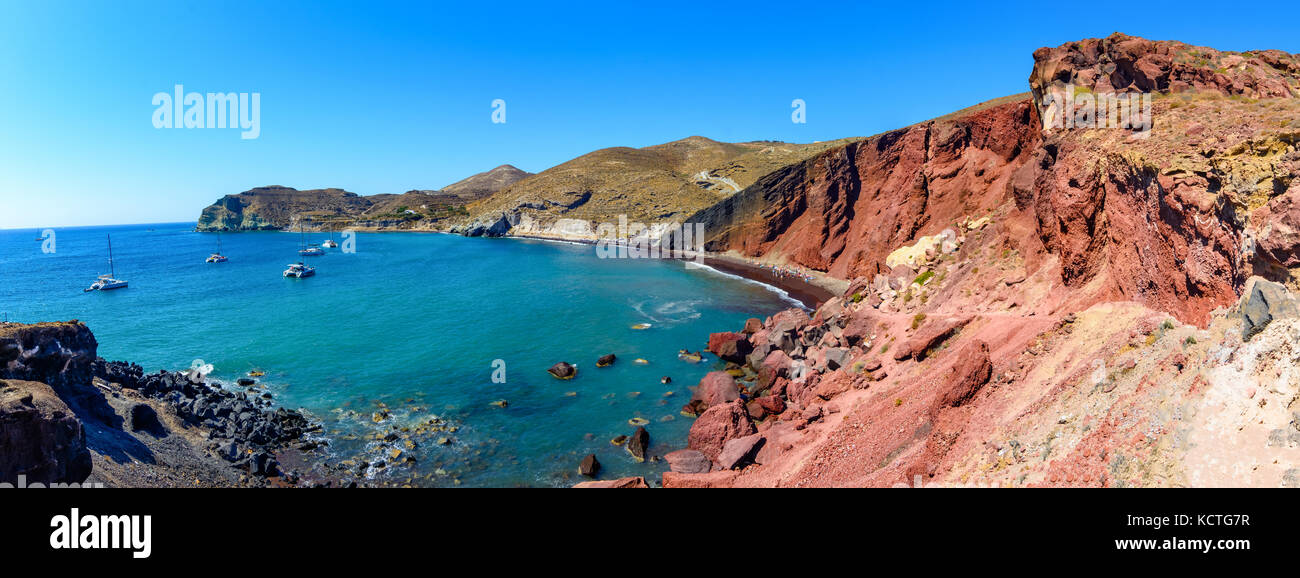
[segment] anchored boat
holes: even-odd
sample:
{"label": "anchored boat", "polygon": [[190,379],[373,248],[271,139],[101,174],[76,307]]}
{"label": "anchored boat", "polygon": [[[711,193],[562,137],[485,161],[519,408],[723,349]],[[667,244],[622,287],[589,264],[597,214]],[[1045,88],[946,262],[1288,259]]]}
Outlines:
{"label": "anchored boat", "polygon": [[333,236],[332,234],[333,230],[331,229],[329,238],[321,244],[322,247],[327,248],[337,248],[338,244],[333,240]]}
{"label": "anchored boat", "polygon": [[114,290],[128,287],[128,281],[116,279],[114,262],[111,244],[111,234],[108,237],[108,250],[109,256],[110,274],[104,275],[100,275],[94,283],[88,288],[83,291],[85,292]]}
{"label": "anchored boat", "polygon": [[218,246],[217,251],[209,256],[206,260],[207,263],[220,263],[227,262],[228,258],[221,254],[221,239],[219,231],[217,237],[217,242]]}
{"label": "anchored boat", "polygon": [[325,254],[323,249],[314,244],[307,244],[307,237],[305,233],[305,229],[300,224],[300,231],[302,234],[302,242],[301,247],[298,252],[300,256],[320,256]]}
{"label": "anchored boat", "polygon": [[283,273],[283,277],[303,278],[310,277],[315,275],[315,268],[308,266],[301,262],[293,264],[289,264],[287,269]]}

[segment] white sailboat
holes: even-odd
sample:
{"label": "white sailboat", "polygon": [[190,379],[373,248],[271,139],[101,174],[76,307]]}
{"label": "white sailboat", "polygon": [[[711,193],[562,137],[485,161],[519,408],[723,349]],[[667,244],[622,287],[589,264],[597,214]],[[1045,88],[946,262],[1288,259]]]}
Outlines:
{"label": "white sailboat", "polygon": [[300,231],[302,234],[302,246],[298,252],[300,256],[321,256],[325,254],[324,250],[318,246],[313,244],[307,244],[305,230],[300,223]]}
{"label": "white sailboat", "polygon": [[116,279],[114,262],[111,244],[111,234],[108,237],[108,248],[109,256],[110,274],[104,275],[100,275],[94,283],[88,288],[83,291],[85,292],[114,290],[128,287],[128,281]]}
{"label": "white sailboat", "polygon": [[334,241],[332,235],[333,231],[331,228],[330,233],[330,237],[320,245],[323,247],[326,248],[337,248],[338,246],[337,242]]}
{"label": "white sailboat", "polygon": [[220,263],[227,262],[228,258],[223,255],[222,256],[220,231],[217,234],[217,242],[218,246],[217,251],[209,256],[206,260],[207,263]]}

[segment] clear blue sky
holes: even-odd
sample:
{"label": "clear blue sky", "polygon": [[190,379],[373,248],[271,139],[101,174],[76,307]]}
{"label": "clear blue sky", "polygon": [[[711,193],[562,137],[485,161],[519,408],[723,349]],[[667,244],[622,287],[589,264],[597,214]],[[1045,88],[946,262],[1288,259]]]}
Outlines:
{"label": "clear blue sky", "polygon": [[[222,195],[272,183],[301,188],[340,187],[366,195],[437,187],[507,162],[534,173],[600,147],[652,145],[697,134],[724,141],[771,139],[799,142],[874,134],[1025,89],[1034,48],[1117,32],[1236,50],[1275,48],[1300,53],[1296,4],[1164,2],[1072,3],[885,2],[638,2],[562,3],[546,8],[535,2],[430,3],[126,2],[23,1],[0,4],[0,228],[61,226],[195,220],[202,208]],[[198,92],[259,92],[261,97],[261,138],[242,141],[234,130],[162,130],[153,128],[151,96],[179,84]],[[807,125],[790,123],[790,102],[797,98],[807,101]],[[507,124],[491,124],[491,101],[507,100]]]}

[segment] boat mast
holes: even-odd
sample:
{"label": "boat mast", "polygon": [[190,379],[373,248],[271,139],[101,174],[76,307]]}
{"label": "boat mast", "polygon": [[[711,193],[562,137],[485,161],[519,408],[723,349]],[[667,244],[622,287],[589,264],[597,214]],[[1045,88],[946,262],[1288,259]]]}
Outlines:
{"label": "boat mast", "polygon": [[106,234],[108,241],[109,262],[110,266],[110,276],[114,278],[116,277],[115,272],[114,261],[112,253],[111,240],[111,234]]}

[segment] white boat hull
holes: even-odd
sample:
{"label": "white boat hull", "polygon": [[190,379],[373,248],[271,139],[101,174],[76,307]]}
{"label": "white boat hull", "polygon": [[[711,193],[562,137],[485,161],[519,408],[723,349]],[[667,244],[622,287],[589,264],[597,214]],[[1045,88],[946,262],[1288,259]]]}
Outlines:
{"label": "white boat hull", "polygon": [[104,291],[127,288],[129,283],[126,281],[114,280],[112,281],[100,281],[93,284],[88,288],[84,290],[85,292],[98,291]]}

